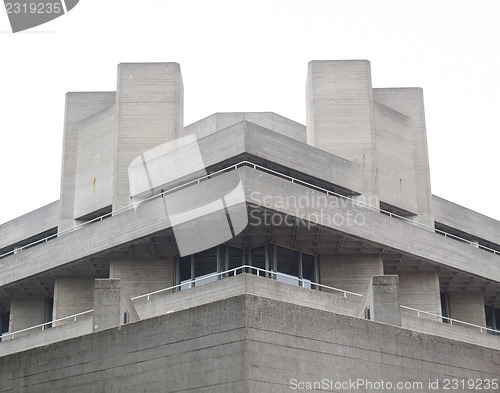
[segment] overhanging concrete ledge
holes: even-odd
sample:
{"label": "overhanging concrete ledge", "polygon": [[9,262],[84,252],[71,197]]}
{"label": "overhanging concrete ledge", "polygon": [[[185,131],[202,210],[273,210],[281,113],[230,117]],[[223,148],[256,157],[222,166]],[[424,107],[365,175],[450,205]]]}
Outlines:
{"label": "overhanging concrete ledge", "polygon": [[[332,196],[328,196],[305,187],[263,172],[245,166],[237,170],[244,186],[246,201],[251,204],[273,210],[294,217],[304,218],[308,221],[360,239],[392,249],[432,263],[470,273],[500,283],[500,274],[498,270],[499,256],[444,237],[410,222],[387,216],[378,212]],[[0,286],[26,278],[135,240],[171,227],[170,221],[164,216],[150,215],[146,221],[135,214],[134,210],[129,210],[102,221],[91,224],[46,243],[23,251],[14,255],[0,259],[0,268],[3,274],[0,278]],[[290,206],[272,201],[283,201],[290,195],[314,198],[319,196],[328,198],[336,207],[324,209],[317,206]],[[348,216],[361,215],[363,219],[363,225],[349,225]],[[322,219],[325,215],[332,217],[337,216],[345,218],[342,222],[326,221]],[[272,195],[271,199],[259,199],[256,195]]]}

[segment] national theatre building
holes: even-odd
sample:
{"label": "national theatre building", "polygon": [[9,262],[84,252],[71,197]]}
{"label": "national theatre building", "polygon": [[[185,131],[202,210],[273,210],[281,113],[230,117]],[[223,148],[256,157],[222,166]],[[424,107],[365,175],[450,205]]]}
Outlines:
{"label": "national theatre building", "polygon": [[127,63],[118,65],[116,92],[69,92],[66,97],[60,199],[0,226],[0,392],[25,393],[139,392],[244,393],[305,391],[500,392],[500,222],[432,194],[431,189],[423,96],[421,88],[372,88],[370,63],[365,60],[309,62],[306,81],[306,126],[271,112],[216,113],[192,124],[183,125],[184,93],[179,63]]}

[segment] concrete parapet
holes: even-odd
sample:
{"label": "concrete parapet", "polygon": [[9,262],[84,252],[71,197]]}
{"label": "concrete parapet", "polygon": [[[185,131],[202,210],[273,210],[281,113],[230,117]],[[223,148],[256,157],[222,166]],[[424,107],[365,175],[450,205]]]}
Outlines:
{"label": "concrete parapet", "polygon": [[8,251],[7,247],[10,246],[28,243],[34,239],[41,233],[45,233],[52,229],[57,228],[58,225],[60,206],[59,200],[49,204],[8,222],[4,223],[0,225],[0,249],[4,249]]}
{"label": "concrete parapet", "polygon": [[271,112],[239,112],[235,113],[216,113],[194,123],[189,125],[184,128],[184,135],[189,135],[194,134],[199,139],[215,133],[226,128],[245,120],[294,139],[301,142],[306,143],[306,127],[291,120]]}
{"label": "concrete parapet", "polygon": [[[89,391],[225,393],[246,392],[289,392],[298,382],[326,380],[333,383],[352,380],[367,383],[391,382],[394,389],[397,382],[409,382],[413,385],[404,391],[439,391],[428,387],[430,380],[441,388],[447,379],[457,376],[466,380],[491,380],[498,377],[500,359],[498,350],[483,347],[407,330],[397,327],[247,294],[210,303],[162,316],[25,351],[0,358],[0,392],[14,391],[79,393]],[[342,391],[336,387],[307,389],[311,391]],[[358,390],[368,391],[366,385]],[[467,392],[465,388],[456,392]]]}

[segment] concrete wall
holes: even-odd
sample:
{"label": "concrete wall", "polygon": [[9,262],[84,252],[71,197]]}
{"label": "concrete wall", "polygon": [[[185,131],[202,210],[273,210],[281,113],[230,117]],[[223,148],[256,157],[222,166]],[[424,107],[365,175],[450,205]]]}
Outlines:
{"label": "concrete wall", "polygon": [[403,309],[401,314],[402,324],[401,326],[407,329],[456,340],[459,341],[500,350],[500,341],[499,337],[493,335],[481,333],[480,328],[472,329],[460,324],[456,323],[452,325],[443,322],[441,318],[437,319],[423,314],[417,315],[417,313]]}
{"label": "concrete wall", "polygon": [[440,295],[439,274],[434,271],[424,272],[420,271],[413,271],[409,272],[398,272],[400,288],[400,296],[401,304],[405,306],[411,307],[439,315],[442,315]]}
{"label": "concrete wall", "polygon": [[239,275],[176,293],[164,293],[152,296],[149,301],[144,298],[135,300],[134,305],[141,319],[151,318],[169,312],[177,311],[248,293],[314,308],[354,316],[361,303],[361,298],[351,296],[344,298],[332,294],[304,288],[249,274],[239,274]]}
{"label": "concrete wall", "polygon": [[[382,257],[378,255],[353,255],[353,256],[333,254],[321,254],[319,258],[320,264],[320,282],[321,284],[360,294],[364,294],[368,287],[372,276],[384,275]],[[321,290],[328,291],[323,287]]]}
{"label": "concrete wall", "polygon": [[307,143],[359,164],[374,167],[374,134],[372,112],[373,114],[373,99],[371,85],[371,72],[370,63],[365,60],[355,60],[351,61],[311,61],[308,68],[307,83]]}
{"label": "concrete wall", "polygon": [[[302,218],[329,228],[375,244],[380,244],[395,250],[400,250],[416,258],[467,272],[496,281],[500,281],[500,273],[498,267],[499,256],[470,246],[419,227],[412,223],[387,216],[371,210],[348,203],[344,205],[333,197],[327,197],[328,201],[336,207],[322,210],[315,206],[307,206],[307,209],[277,204],[269,207],[278,212]],[[49,242],[8,257],[0,259],[0,286],[22,279],[97,253],[170,227],[169,221],[157,216],[145,223],[131,210],[102,221],[85,227]],[[253,198],[252,193],[268,195],[271,189],[275,198],[265,203],[270,204],[274,201],[282,201],[291,195],[305,195],[309,198],[324,196],[305,187],[250,168],[240,168],[238,172],[243,182],[247,201],[256,205],[264,205],[264,201]],[[363,216],[363,225],[349,224],[348,216],[359,215]],[[336,222],[321,219],[336,216],[341,219]]]}
{"label": "concrete wall", "polygon": [[[10,308],[9,331],[11,333],[40,324],[45,323],[46,311],[46,298],[20,298],[11,298]],[[19,333],[19,336],[31,334],[32,332]]]}
{"label": "concrete wall", "polygon": [[448,294],[450,317],[456,319],[481,326],[485,326],[486,322],[485,317],[485,313],[483,293],[480,291],[450,291]]}
{"label": "concrete wall", "polygon": [[[141,319],[146,319],[160,316],[169,313],[187,309],[244,294],[250,294],[330,312],[364,318],[363,312],[364,306],[360,302],[367,303],[370,299],[349,296],[345,298],[337,295],[299,287],[269,279],[248,274],[241,274],[229,278],[181,292],[171,293],[163,293],[151,296],[149,300],[145,298],[137,299],[133,303]],[[500,339],[494,336],[480,333],[479,329],[472,329],[456,324],[452,325],[443,323],[440,319],[430,319],[422,313],[420,317],[414,312],[402,310],[401,314],[402,326],[408,329],[479,345],[500,350]],[[0,344],[0,356],[14,353],[91,333],[95,327],[92,316],[95,314],[87,314],[69,323],[42,331],[32,331],[26,336],[16,335],[15,339],[8,340]],[[119,316],[114,318],[116,325],[121,324],[122,311]],[[135,317],[131,314],[131,320]],[[380,276],[384,278],[390,276]]]}
{"label": "concrete wall", "polygon": [[59,216],[59,200],[17,218],[1,225],[0,226],[0,250],[8,246],[13,245],[27,239],[31,238],[36,235],[58,226]]}
{"label": "concrete wall", "polygon": [[89,315],[83,316],[75,321],[63,325],[42,330],[30,331],[29,333],[16,335],[13,339],[6,340],[0,343],[0,357],[19,352],[25,351],[29,349],[36,348],[72,338],[81,336],[92,333],[93,319],[91,314]]}
{"label": "concrete wall", "polygon": [[67,93],[66,98],[64,133],[62,158],[61,181],[61,187],[59,227],[60,231],[74,226],[75,194],[77,167],[78,133],[81,121],[98,112],[110,108],[115,104],[116,92],[80,92],[78,93]]}
{"label": "concrete wall", "polygon": [[[86,276],[78,276],[64,276],[56,277],[54,287],[53,321],[54,320],[89,310],[93,309],[94,277]],[[53,324],[57,326],[67,323],[69,321],[63,321]]]}
{"label": "concrete wall", "polygon": [[383,89],[373,89],[375,116],[377,160],[379,173],[379,186],[380,200],[418,214],[414,219],[417,221],[432,227],[434,223],[432,211],[430,174],[424,109],[423,92],[421,88],[385,88]]}
{"label": "concrete wall", "polygon": [[74,217],[78,218],[94,212],[112,204],[113,176],[115,153],[115,107],[111,107],[81,121],[78,130],[78,137],[77,158],[75,180],[75,196]]}
{"label": "concrete wall", "polygon": [[110,264],[110,279],[119,278],[121,280],[124,292],[130,297],[141,295],[169,287],[174,285],[173,275],[174,273],[174,263],[172,258],[143,258],[123,258],[112,260]]}
{"label": "concrete wall", "polygon": [[[243,121],[199,140],[199,146],[204,162],[207,167],[217,164],[226,159],[245,154],[257,157],[311,177],[319,178],[357,193],[362,193],[362,170],[360,166],[343,158],[328,153],[323,150],[304,144],[298,141],[275,132],[271,132],[263,127],[248,121]],[[301,160],[296,159],[301,156]]]}
{"label": "concrete wall", "polygon": [[[429,392],[434,391],[426,385],[429,380],[440,380],[438,391],[442,391],[443,380],[452,376],[463,378],[497,378],[500,365],[500,357],[498,351],[414,332],[392,326],[350,317],[337,315],[273,301],[263,298],[253,298],[247,302],[249,387],[249,392],[290,392],[290,380],[307,381],[320,381],[324,378],[335,382],[360,379],[373,382],[382,380],[395,383],[399,381],[421,382],[425,385],[421,391],[417,388],[401,389],[410,392],[422,391]],[[348,389],[316,389],[306,391],[348,391]],[[363,389],[359,391],[375,391],[375,389]],[[455,391],[466,392],[466,388]]]}
{"label": "concrete wall", "polygon": [[422,89],[415,88],[393,89],[372,89],[370,63],[365,60],[352,60],[348,61],[313,61],[309,63],[307,82],[307,127],[308,143],[329,152],[359,164],[363,167],[363,195],[374,205],[374,198],[408,212],[419,215],[414,219],[432,227],[433,223],[428,157]]}
{"label": "concrete wall", "polygon": [[306,143],[306,127],[282,116],[269,112],[235,112],[231,113],[217,113],[196,122],[184,128],[184,135],[189,135],[194,134],[199,139],[224,129],[245,120],[256,124],[278,133],[289,137],[304,143]]}
{"label": "concrete wall", "polygon": [[128,166],[140,154],[158,145],[182,137],[183,119],[183,84],[179,63],[126,63],[118,65],[118,81],[117,92],[116,121],[117,132],[116,137],[116,153],[113,201],[113,210],[129,205],[129,199]]}
{"label": "concrete wall", "polygon": [[[248,200],[255,204],[260,204],[254,199],[248,198],[253,193],[259,193],[267,196],[272,189],[273,198],[265,200],[265,204],[267,208],[292,216],[296,216],[342,233],[347,233],[358,239],[364,239],[371,243],[395,250],[402,250],[417,259],[425,260],[467,272],[496,281],[500,281],[500,272],[498,268],[499,256],[473,247],[468,244],[445,237],[425,228],[418,226],[412,222],[391,217],[350,202],[335,201],[336,197],[328,197],[329,204],[335,208],[326,208],[310,205],[302,207],[288,206],[280,202],[292,195],[300,196],[305,194],[310,201],[322,195],[307,188],[249,168],[241,168],[240,175],[244,180],[245,188]],[[352,218],[359,217],[359,224]]]}
{"label": "concrete wall", "polygon": [[[0,391],[47,392],[135,392],[140,391],[185,392],[290,392],[292,380],[303,381],[321,381],[327,379],[336,382],[361,379],[373,382],[385,381],[395,383],[399,381],[419,382],[438,381],[442,388],[445,378],[452,376],[468,379],[497,379],[500,366],[499,351],[406,330],[401,328],[251,295],[243,295],[158,317],[0,358]],[[425,385],[425,389],[418,391],[433,391]]]}
{"label": "concrete wall", "polygon": [[162,143],[178,138],[182,135],[183,119],[183,88],[180,67],[177,63],[145,63],[141,64],[119,64],[118,70],[117,92],[95,93],[68,93],[67,97],[62,170],[60,228],[65,229],[74,226],[74,219],[96,211],[112,204],[115,209],[129,205],[128,167],[132,160],[145,151]]}
{"label": "concrete wall", "polygon": [[378,188],[376,175],[377,161],[375,138],[373,99],[371,80],[371,67],[369,61],[363,60],[353,60],[351,61],[313,61],[309,62],[306,86],[307,134],[307,143],[321,149],[358,164],[363,167],[363,194],[366,199],[378,207],[378,203],[373,203],[374,197],[378,197]]}
{"label": "concrete wall", "polygon": [[378,276],[372,276],[368,287],[363,296],[361,305],[358,310],[357,317],[397,326],[401,326],[401,310],[399,292],[399,284],[397,275],[380,275]]}
{"label": "concrete wall", "polygon": [[498,235],[500,232],[500,221],[493,219],[462,206],[434,195],[433,194],[432,201],[435,221],[445,225],[449,227],[457,229],[463,232],[467,233],[480,239],[484,239],[499,244]]}
{"label": "concrete wall", "polygon": [[245,378],[246,368],[244,352],[246,347],[245,336],[245,300],[211,304],[99,332],[39,348],[0,358],[0,392],[9,390],[40,393],[49,392],[81,393],[90,392],[166,392],[185,391],[211,393],[226,393],[245,392]]}

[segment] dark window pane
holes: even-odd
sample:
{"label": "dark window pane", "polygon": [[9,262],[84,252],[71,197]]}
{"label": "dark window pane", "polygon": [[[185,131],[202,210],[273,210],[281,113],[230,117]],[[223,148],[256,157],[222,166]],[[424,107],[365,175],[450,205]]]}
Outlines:
{"label": "dark window pane", "polygon": [[[440,294],[441,302],[442,316],[445,317],[449,317],[448,297],[446,292],[441,292]],[[446,323],[450,323],[450,321],[448,319],[444,318],[443,317],[442,322]]]}
{"label": "dark window pane", "polygon": [[304,254],[303,252],[302,256],[303,272],[303,280],[304,278],[303,286],[307,288],[311,288],[311,281],[314,281],[314,256],[309,254]]}
{"label": "dark window pane", "polygon": [[486,325],[489,328],[494,328],[494,311],[493,307],[486,305],[485,306]]}
{"label": "dark window pane", "polygon": [[[251,253],[252,255],[252,266],[254,266],[261,269],[265,269],[265,248],[266,247],[263,246],[252,249]],[[256,270],[252,270],[253,275],[254,274],[258,274]],[[259,272],[260,277],[261,276],[265,276],[263,272]]]}
{"label": "dark window pane", "polygon": [[[229,248],[229,269],[233,269],[238,267],[242,265],[242,249],[237,248],[228,246]],[[239,274],[243,271],[240,269],[236,272]],[[232,276],[235,273],[231,273]]]}
{"label": "dark window pane", "polygon": [[8,332],[9,328],[9,324],[10,314],[9,312],[5,312],[0,314],[1,316],[1,334],[6,333]]}
{"label": "dark window pane", "polygon": [[179,282],[184,285],[181,286],[181,290],[184,290],[190,288],[189,282],[191,281],[191,256],[186,256],[179,259],[179,271],[180,273]]}
{"label": "dark window pane", "polygon": [[198,281],[196,281],[196,286],[203,285],[212,282],[217,281],[217,276],[213,274],[217,272],[217,248],[213,248],[202,252],[195,255],[195,276]]}
{"label": "dark window pane", "polygon": [[276,247],[277,253],[277,271],[283,274],[277,275],[277,281],[284,282],[295,285],[299,285],[298,277],[299,275],[299,252],[285,248],[280,247]]}

